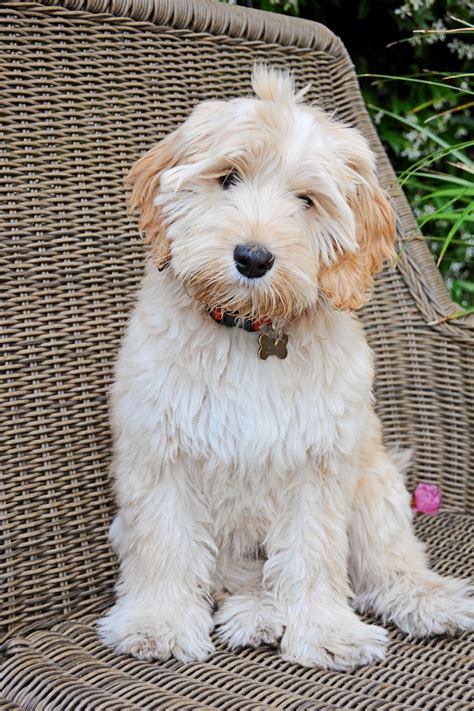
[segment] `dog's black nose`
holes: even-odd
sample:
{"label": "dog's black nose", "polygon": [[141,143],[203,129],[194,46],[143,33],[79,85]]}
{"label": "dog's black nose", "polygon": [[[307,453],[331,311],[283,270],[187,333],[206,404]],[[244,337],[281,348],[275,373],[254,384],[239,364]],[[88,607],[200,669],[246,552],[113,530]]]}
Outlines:
{"label": "dog's black nose", "polygon": [[242,244],[236,246],[234,250],[234,258],[237,269],[240,273],[250,279],[259,278],[265,275],[272,267],[274,263],[274,255],[266,249],[256,244]]}

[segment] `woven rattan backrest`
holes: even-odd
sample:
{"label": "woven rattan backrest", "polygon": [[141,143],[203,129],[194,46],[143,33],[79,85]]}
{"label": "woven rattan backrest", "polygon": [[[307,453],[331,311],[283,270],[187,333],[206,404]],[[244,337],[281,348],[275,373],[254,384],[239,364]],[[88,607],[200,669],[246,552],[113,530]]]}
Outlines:
{"label": "woven rattan backrest", "polygon": [[[2,2],[0,6],[0,71],[2,123],[0,178],[1,182],[3,353],[0,387],[1,414],[1,622],[8,627],[27,622],[38,624],[111,590],[116,565],[107,543],[107,530],[113,510],[108,481],[110,441],[107,417],[107,392],[111,381],[112,365],[142,270],[144,251],[134,223],[128,219],[122,182],[125,172],[140,153],[179,124],[197,102],[210,97],[224,98],[249,93],[249,70],[257,58],[294,71],[298,84],[313,83],[308,97],[365,131],[380,156],[380,180],[396,198],[401,238],[412,232],[414,223],[361,102],[353,70],[342,44],[322,26],[214,3],[185,0],[64,0],[39,3]],[[470,350],[474,332],[470,324],[428,326],[452,308],[424,245],[412,241],[403,252],[396,272],[386,273],[378,282],[376,297],[362,315],[378,362],[377,395],[388,442],[415,447],[415,477],[442,484],[447,508],[462,511],[468,506],[467,477],[471,452],[468,405],[474,391]]]}

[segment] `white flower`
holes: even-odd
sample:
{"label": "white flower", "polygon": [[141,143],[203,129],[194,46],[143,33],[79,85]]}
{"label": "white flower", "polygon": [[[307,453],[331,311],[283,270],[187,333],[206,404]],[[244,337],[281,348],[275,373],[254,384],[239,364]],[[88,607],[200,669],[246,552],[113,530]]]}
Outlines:
{"label": "white flower", "polygon": [[448,43],[448,46],[451,52],[457,55],[459,59],[466,59],[470,60],[474,59],[474,45],[470,45],[458,39],[455,39]]}
{"label": "white flower", "polygon": [[427,43],[432,43],[445,40],[446,36],[445,32],[438,32],[442,30],[446,29],[442,19],[438,19],[432,24],[431,29],[439,31],[435,34],[430,34],[426,36]]}
{"label": "white flower", "polygon": [[438,117],[437,123],[437,127],[439,131],[445,130],[450,122],[450,116],[449,114],[445,114],[445,115]]}
{"label": "white flower", "polygon": [[294,9],[298,9],[298,0],[285,0],[283,7],[284,11],[288,11],[290,8]]}
{"label": "white flower", "polygon": [[456,138],[462,138],[468,135],[468,131],[467,130],[464,126],[461,126],[456,129],[455,134],[454,134]]}
{"label": "white flower", "polygon": [[421,157],[422,153],[421,150],[420,150],[413,146],[408,146],[403,150],[401,151],[401,155],[408,158],[412,160],[415,160]]}
{"label": "white flower", "polygon": [[399,16],[402,19],[413,16],[410,7],[406,4],[394,10],[395,14]]}

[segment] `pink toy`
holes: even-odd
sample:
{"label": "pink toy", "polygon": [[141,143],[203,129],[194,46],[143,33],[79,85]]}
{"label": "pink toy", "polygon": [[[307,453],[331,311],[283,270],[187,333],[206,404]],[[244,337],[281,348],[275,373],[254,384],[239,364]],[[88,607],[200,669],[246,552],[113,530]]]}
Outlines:
{"label": "pink toy", "polygon": [[417,483],[417,485],[413,494],[412,501],[412,508],[417,512],[432,515],[437,513],[440,507],[442,495],[441,489],[437,485],[423,482]]}

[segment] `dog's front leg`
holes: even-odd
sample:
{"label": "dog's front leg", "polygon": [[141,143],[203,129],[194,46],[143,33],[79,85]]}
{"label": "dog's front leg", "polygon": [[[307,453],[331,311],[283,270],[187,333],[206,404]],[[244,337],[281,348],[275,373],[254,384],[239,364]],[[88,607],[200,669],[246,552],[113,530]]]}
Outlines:
{"label": "dog's front leg", "polygon": [[215,564],[215,545],[208,531],[206,510],[198,495],[191,488],[182,464],[176,462],[164,466],[155,474],[156,464],[149,462],[150,468],[138,478],[136,470],[130,470],[125,461],[119,463],[116,471],[118,496],[121,506],[111,528],[111,540],[120,562],[120,574],[117,586],[117,603],[99,623],[99,633],[103,641],[120,653],[130,654],[141,659],[167,659],[172,656],[184,662],[205,659],[214,649],[209,635],[213,627],[209,592]]}
{"label": "dog's front leg", "polygon": [[268,559],[264,569],[265,586],[272,590],[283,611],[286,627],[281,644],[284,659],[308,666],[345,670],[383,657],[388,634],[381,628],[363,623],[348,605],[350,591],[347,579],[347,549],[348,495],[351,476],[343,461],[326,468],[310,468],[294,476],[281,500],[279,517],[271,528],[266,543]]}

